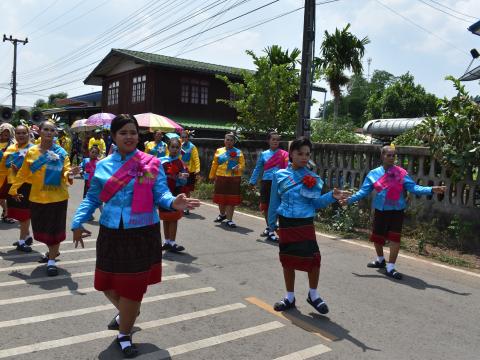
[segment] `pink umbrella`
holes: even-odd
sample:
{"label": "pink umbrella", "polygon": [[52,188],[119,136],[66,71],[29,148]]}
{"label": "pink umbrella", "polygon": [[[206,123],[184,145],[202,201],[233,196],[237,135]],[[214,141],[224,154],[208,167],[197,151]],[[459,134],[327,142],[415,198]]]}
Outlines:
{"label": "pink umbrella", "polygon": [[160,130],[164,132],[180,132],[184,129],[181,126],[172,120],[164,116],[159,115],[152,113],[144,113],[135,115],[134,115],[140,127],[144,128],[148,128],[151,130]]}
{"label": "pink umbrella", "polygon": [[85,124],[88,125],[98,126],[109,125],[115,117],[115,115],[110,113],[98,113],[91,115],[87,120]]}

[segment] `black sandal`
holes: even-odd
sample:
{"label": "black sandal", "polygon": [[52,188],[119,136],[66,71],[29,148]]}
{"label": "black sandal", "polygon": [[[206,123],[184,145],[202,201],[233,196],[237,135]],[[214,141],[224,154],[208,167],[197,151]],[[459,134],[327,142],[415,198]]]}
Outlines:
{"label": "black sandal", "polygon": [[372,268],[384,268],[386,267],[386,263],[385,259],[380,262],[377,260],[372,261],[367,264],[367,267]]}
{"label": "black sandal", "polygon": [[11,218],[5,217],[7,216],[2,216],[2,222],[9,224],[13,224],[17,221]]}
{"label": "black sandal", "polygon": [[215,220],[213,221],[217,223],[223,222],[226,218],[226,215],[223,215],[219,214]]}
{"label": "black sandal", "polygon": [[275,232],[274,234],[273,232],[268,234],[267,240],[273,242],[278,242],[279,240],[279,239],[275,234]]}
{"label": "black sandal", "polygon": [[57,276],[58,274],[58,269],[56,265],[51,265],[47,266],[47,276],[52,277]]}
{"label": "black sandal", "polygon": [[259,235],[262,237],[266,237],[269,235],[270,229],[268,227]]}
{"label": "black sandal", "polygon": [[[111,330],[119,330],[119,324],[116,320],[116,317],[119,316],[119,313],[117,313],[107,326],[108,329]],[[137,318],[140,314],[140,310],[137,315]],[[135,347],[133,343],[132,346],[134,346]]]}
{"label": "black sandal", "polygon": [[[31,246],[33,243],[33,238],[30,236],[28,236],[25,240],[25,244],[29,246]],[[17,241],[12,244],[14,246],[18,246],[19,242]]]}
{"label": "black sandal", "polygon": [[170,245],[170,247],[169,251],[171,252],[178,253],[184,251],[185,249],[184,247],[175,243],[176,244]]}
{"label": "black sandal", "polygon": [[323,299],[319,297],[314,301],[312,301],[309,294],[307,298],[307,302],[313,307],[321,314],[327,314],[329,311],[329,309],[327,305],[323,300]]}
{"label": "black sandal", "polygon": [[16,250],[19,251],[27,253],[30,253],[32,250],[32,248],[25,243],[22,245],[17,244]]}
{"label": "black sandal", "polygon": [[[137,356],[138,352],[137,348],[133,345],[130,335],[126,335],[116,339],[118,345],[120,349],[126,358],[133,358]],[[131,345],[126,347],[122,350],[121,342],[126,342],[126,341],[130,342]]]}
{"label": "black sandal", "polygon": [[229,220],[230,221],[227,221],[226,225],[231,228],[236,228],[237,226],[233,221]]}
{"label": "black sandal", "polygon": [[285,311],[296,307],[295,304],[295,299],[291,302],[286,298],[283,299],[275,303],[273,307],[275,311],[282,312],[280,311]]}
{"label": "black sandal", "polygon": [[386,271],[386,275],[389,277],[393,278],[397,280],[401,280],[403,278],[402,274],[397,271],[394,269],[390,270],[392,271]]}

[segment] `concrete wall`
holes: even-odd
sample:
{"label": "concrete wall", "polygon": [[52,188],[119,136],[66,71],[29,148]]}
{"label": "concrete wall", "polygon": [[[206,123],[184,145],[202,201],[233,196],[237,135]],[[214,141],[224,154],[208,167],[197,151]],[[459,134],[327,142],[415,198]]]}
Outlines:
{"label": "concrete wall", "polygon": [[[409,204],[413,206],[422,204],[423,211],[420,215],[425,218],[430,218],[437,216],[448,221],[455,214],[459,214],[462,218],[477,222],[480,217],[480,179],[473,180],[471,171],[464,181],[453,184],[445,168],[431,157],[428,148],[420,147],[397,147],[398,159],[397,163],[406,169],[417,183],[423,185],[447,185],[447,192],[443,195],[437,195],[420,198],[413,195],[409,195]],[[322,178],[329,187],[342,187],[346,188],[359,187],[368,171],[380,165],[380,145],[352,144],[314,144],[312,159],[317,166],[315,170]],[[202,175],[207,176],[216,148],[223,146],[223,140],[211,139],[194,139],[193,143],[198,147],[200,155]],[[246,163],[245,175],[250,176],[259,153],[267,148],[266,141],[241,141],[237,146],[244,152]],[[281,148],[288,149],[288,144],[284,141]]]}

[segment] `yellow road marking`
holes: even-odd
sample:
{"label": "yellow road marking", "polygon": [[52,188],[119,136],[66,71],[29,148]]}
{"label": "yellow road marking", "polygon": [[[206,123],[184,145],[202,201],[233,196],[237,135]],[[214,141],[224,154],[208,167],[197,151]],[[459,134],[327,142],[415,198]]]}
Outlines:
{"label": "yellow road marking", "polygon": [[330,342],[338,340],[338,337],[320,328],[301,319],[290,313],[286,312],[278,312],[273,309],[272,306],[255,297],[249,297],[244,300],[249,302],[274,315],[289,321],[294,325],[303,329]]}

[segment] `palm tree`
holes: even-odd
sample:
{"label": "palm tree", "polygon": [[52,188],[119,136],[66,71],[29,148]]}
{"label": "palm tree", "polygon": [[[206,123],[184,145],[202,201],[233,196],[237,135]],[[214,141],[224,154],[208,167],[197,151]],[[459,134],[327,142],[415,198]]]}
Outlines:
{"label": "palm tree", "polygon": [[341,94],[341,87],[346,85],[349,81],[349,77],[344,73],[346,70],[351,71],[356,74],[360,74],[363,69],[361,59],[364,57],[365,47],[371,41],[366,37],[359,39],[349,31],[350,25],[348,24],[340,31],[337,27],[335,32],[331,34],[326,30],[323,41],[320,49],[321,57],[315,59],[315,64],[317,68],[325,78],[329,84],[332,93],[334,97],[334,119],[337,119],[340,98]]}
{"label": "palm tree", "polygon": [[[295,68],[295,65],[299,62],[298,58],[301,52],[298,48],[294,48],[290,53],[288,49],[284,51],[281,46],[277,45],[272,45],[262,50],[266,55],[270,69],[274,66],[281,65],[288,65],[289,68]],[[259,58],[250,49],[245,52],[250,55],[254,60],[254,64],[258,65]]]}

